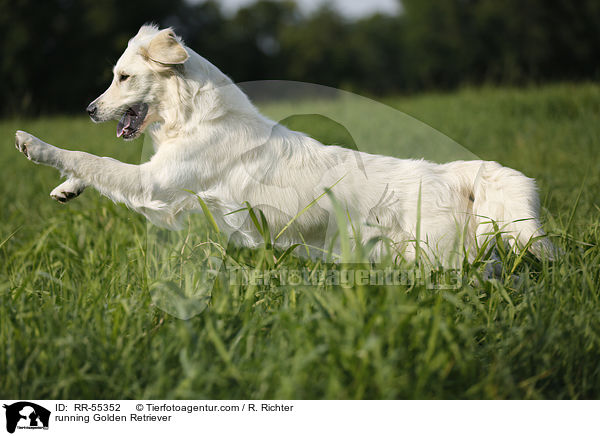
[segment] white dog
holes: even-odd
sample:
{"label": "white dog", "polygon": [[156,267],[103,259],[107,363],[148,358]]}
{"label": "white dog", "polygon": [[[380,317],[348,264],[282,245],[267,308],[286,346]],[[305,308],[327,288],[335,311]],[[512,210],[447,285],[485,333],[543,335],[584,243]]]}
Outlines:
{"label": "white dog", "polygon": [[408,260],[414,259],[417,244],[431,258],[443,261],[458,253],[473,251],[493,233],[494,222],[516,250],[526,246],[537,256],[552,256],[552,246],[544,236],[538,217],[539,203],[534,182],[520,173],[494,162],[462,161],[440,164],[360,153],[361,167],[356,165],[356,151],[334,146],[326,146],[302,133],[290,130],[262,116],[240,89],[216,67],[183,44],[171,29],[160,30],[152,26],[143,26],[115,65],[113,81],[108,89],[88,106],[88,112],[95,123],[119,118],[116,135],[130,141],[146,130],[152,138],[155,152],[151,160],[140,165],[125,164],[110,158],[57,148],[19,130],[16,135],[16,146],[33,162],[53,166],[69,178],[52,192],[51,196],[62,203],[74,198],[87,186],[92,186],[104,195],[144,215],[157,225],[176,229],[187,212],[201,210],[197,195],[204,201],[224,230],[241,236],[240,242],[249,246],[263,244],[263,237],[248,218],[246,203],[263,212],[278,246],[285,247],[297,243],[327,247],[325,240],[335,234],[342,221],[352,241],[372,242],[374,259],[390,247]]}

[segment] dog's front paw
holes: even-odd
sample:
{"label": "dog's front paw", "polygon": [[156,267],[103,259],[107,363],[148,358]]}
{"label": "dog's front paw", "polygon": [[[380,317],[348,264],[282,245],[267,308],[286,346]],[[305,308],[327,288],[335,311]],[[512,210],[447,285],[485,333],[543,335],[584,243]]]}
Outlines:
{"label": "dog's front paw", "polygon": [[48,144],[45,143],[34,136],[26,132],[18,130],[15,135],[15,147],[21,152],[30,160],[35,163],[46,163],[50,156],[52,147]]}
{"label": "dog's front paw", "polygon": [[55,188],[50,194],[51,197],[55,200],[63,204],[76,197],[80,194],[79,193],[63,191],[59,191]]}
{"label": "dog's front paw", "polygon": [[78,196],[82,193],[86,186],[84,182],[78,179],[74,178],[70,178],[54,189],[50,194],[53,199],[63,204]]}

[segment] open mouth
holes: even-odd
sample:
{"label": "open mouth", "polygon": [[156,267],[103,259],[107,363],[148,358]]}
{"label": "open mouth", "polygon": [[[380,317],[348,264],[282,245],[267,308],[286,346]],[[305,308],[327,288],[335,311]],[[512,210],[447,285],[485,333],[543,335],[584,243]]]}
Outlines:
{"label": "open mouth", "polygon": [[140,103],[132,106],[127,109],[118,123],[117,128],[117,137],[123,136],[124,139],[129,139],[135,137],[139,132],[147,115],[148,109],[148,105],[144,103]]}

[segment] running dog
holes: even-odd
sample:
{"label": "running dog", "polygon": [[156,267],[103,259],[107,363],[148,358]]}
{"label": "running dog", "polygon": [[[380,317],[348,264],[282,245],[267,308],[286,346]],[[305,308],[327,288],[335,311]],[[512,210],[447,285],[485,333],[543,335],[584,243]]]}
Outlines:
{"label": "running dog", "polygon": [[[68,202],[90,185],[115,202],[123,203],[159,226],[177,229],[188,212],[201,211],[200,197],[226,233],[237,235],[239,243],[249,246],[263,244],[263,236],[248,218],[250,205],[263,213],[279,248],[299,243],[324,247],[324,238],[335,235],[342,221],[353,243],[371,243],[374,259],[391,247],[408,260],[414,260],[417,242],[421,250],[443,263],[451,252],[476,251],[497,229],[515,250],[527,249],[539,257],[552,257],[553,249],[541,228],[538,212],[539,202],[534,181],[519,172],[494,162],[465,161],[437,164],[422,160],[406,160],[358,152],[337,146],[327,146],[303,133],[290,130],[263,116],[240,89],[215,66],[186,46],[173,30],[144,25],[130,42],[113,69],[113,79],[108,89],[88,106],[87,111],[94,122],[118,120],[116,135],[128,142],[147,132],[152,139],[155,152],[150,160],[140,165],[125,164],[111,158],[58,148],[22,131],[16,132],[16,147],[32,162],[57,168],[68,179],[50,193],[59,202]],[[356,165],[356,153],[362,164]]]}

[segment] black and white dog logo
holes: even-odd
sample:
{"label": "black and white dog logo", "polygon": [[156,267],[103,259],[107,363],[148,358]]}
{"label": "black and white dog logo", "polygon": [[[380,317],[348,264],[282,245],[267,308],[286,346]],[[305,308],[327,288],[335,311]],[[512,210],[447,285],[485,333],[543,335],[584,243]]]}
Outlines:
{"label": "black and white dog logo", "polygon": [[2,405],[6,410],[6,428],[9,433],[14,433],[15,429],[48,429],[50,416],[51,412],[48,410],[34,403],[22,401],[7,405]]}

